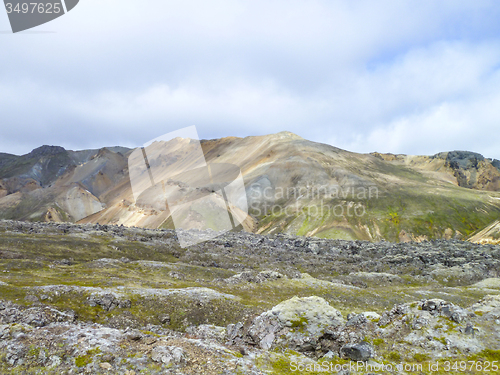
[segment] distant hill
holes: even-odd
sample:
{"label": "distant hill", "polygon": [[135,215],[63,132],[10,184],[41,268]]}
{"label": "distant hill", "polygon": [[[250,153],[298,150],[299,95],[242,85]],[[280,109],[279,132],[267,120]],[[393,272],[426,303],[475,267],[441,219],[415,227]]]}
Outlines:
{"label": "distant hill", "polygon": [[[472,152],[456,151],[442,153],[432,156],[416,156],[375,153],[371,154],[352,153],[332,146],[308,141],[288,132],[271,135],[241,138],[232,137],[201,141],[207,163],[230,163],[238,165],[243,173],[251,217],[243,224],[246,230],[261,233],[283,233],[330,238],[401,241],[420,240],[438,238],[467,238],[490,225],[500,218],[500,162]],[[114,224],[152,228],[172,226],[169,209],[163,204],[154,204],[155,198],[161,195],[159,190],[151,189],[135,203],[128,175],[128,157],[132,150],[120,147],[106,148],[98,150],[69,151],[57,146],[42,146],[23,156],[0,154],[0,218],[37,221],[68,221],[86,223]],[[174,161],[182,157],[182,145],[177,146],[170,156]],[[173,163],[166,159],[157,163]]]}

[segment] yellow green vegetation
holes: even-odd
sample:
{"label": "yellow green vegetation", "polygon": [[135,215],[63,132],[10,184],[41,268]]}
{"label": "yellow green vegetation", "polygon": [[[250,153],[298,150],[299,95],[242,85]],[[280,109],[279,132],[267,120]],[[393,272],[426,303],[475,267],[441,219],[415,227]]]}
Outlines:
{"label": "yellow green vegetation", "polygon": [[75,362],[76,366],[81,367],[83,367],[91,363],[96,355],[100,354],[101,350],[97,347],[98,348],[91,349],[87,351],[85,355],[79,356],[75,358]]}

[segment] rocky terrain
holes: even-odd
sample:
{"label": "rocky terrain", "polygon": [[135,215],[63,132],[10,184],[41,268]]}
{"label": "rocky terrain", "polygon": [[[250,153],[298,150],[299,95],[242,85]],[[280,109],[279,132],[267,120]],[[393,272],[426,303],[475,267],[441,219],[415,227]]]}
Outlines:
{"label": "rocky terrain", "polygon": [[[452,239],[401,243],[334,240],[290,236],[281,234],[267,236],[242,232],[226,234],[183,250],[178,244],[175,232],[106,225],[0,221],[0,374],[282,374],[311,373],[374,374],[481,373],[489,365],[489,374],[500,373],[492,366],[500,357],[500,245],[476,244]],[[472,361],[484,366],[446,371],[446,366],[457,361]],[[429,363],[439,364],[439,371],[429,372]]]}
{"label": "rocky terrain", "polygon": [[[468,239],[497,221],[500,215],[500,162],[472,152],[452,151],[430,156],[395,155],[378,153],[360,154],[309,141],[288,132],[243,138],[231,137],[201,141],[204,157],[209,164],[231,163],[241,168],[251,215],[244,221],[247,231],[263,234],[281,233],[322,238],[377,241],[421,241],[433,239]],[[147,189],[143,195],[148,198],[135,200],[129,179],[128,160],[132,150],[120,146],[94,150],[71,151],[55,146],[42,146],[23,156],[0,154],[0,218],[27,221],[95,223],[153,228],[174,229],[168,207],[162,200],[162,189]],[[188,140],[180,139],[169,145],[168,153],[155,161],[158,168],[180,170],[195,161],[184,160]],[[477,240],[494,243],[499,239],[487,233]]]}

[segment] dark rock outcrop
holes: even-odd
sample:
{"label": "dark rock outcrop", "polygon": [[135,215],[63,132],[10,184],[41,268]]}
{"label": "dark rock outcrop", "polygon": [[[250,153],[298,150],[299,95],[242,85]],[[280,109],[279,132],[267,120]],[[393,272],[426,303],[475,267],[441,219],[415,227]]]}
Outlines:
{"label": "dark rock outcrop", "polygon": [[56,155],[61,153],[65,153],[67,151],[62,147],[58,146],[54,146],[44,145],[42,146],[34,149],[27,155],[32,157],[51,156]]}
{"label": "dark rock outcrop", "polygon": [[360,342],[362,343],[352,344],[346,345],[341,348],[341,352],[343,356],[348,358],[354,361],[366,361],[374,356],[374,349],[372,345],[366,342]]}

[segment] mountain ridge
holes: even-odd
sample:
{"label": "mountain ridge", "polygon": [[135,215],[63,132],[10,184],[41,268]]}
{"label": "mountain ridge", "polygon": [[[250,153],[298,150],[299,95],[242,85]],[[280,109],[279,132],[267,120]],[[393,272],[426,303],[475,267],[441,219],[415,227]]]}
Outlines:
{"label": "mountain ridge", "polygon": [[[289,132],[241,138],[229,137],[200,141],[207,163],[230,163],[239,166],[243,175],[252,217],[245,229],[259,233],[285,233],[328,238],[403,241],[439,238],[467,238],[491,224],[500,217],[500,162],[472,152],[458,151],[443,152],[430,156],[399,155],[378,153],[360,154],[343,150],[330,145],[309,141]],[[25,155],[0,154],[0,218],[34,221],[68,221],[86,223],[114,224],[149,228],[172,227],[168,208],[159,208],[152,204],[135,202],[129,182],[127,159],[132,150],[117,146],[91,150],[70,151],[58,146],[44,145]],[[313,215],[310,210],[327,207],[330,211]],[[364,215],[348,216],[356,209]],[[368,197],[367,193],[370,188],[378,194]],[[318,196],[322,191],[328,191],[330,195]],[[264,199],[264,193],[271,195],[272,199]]]}

